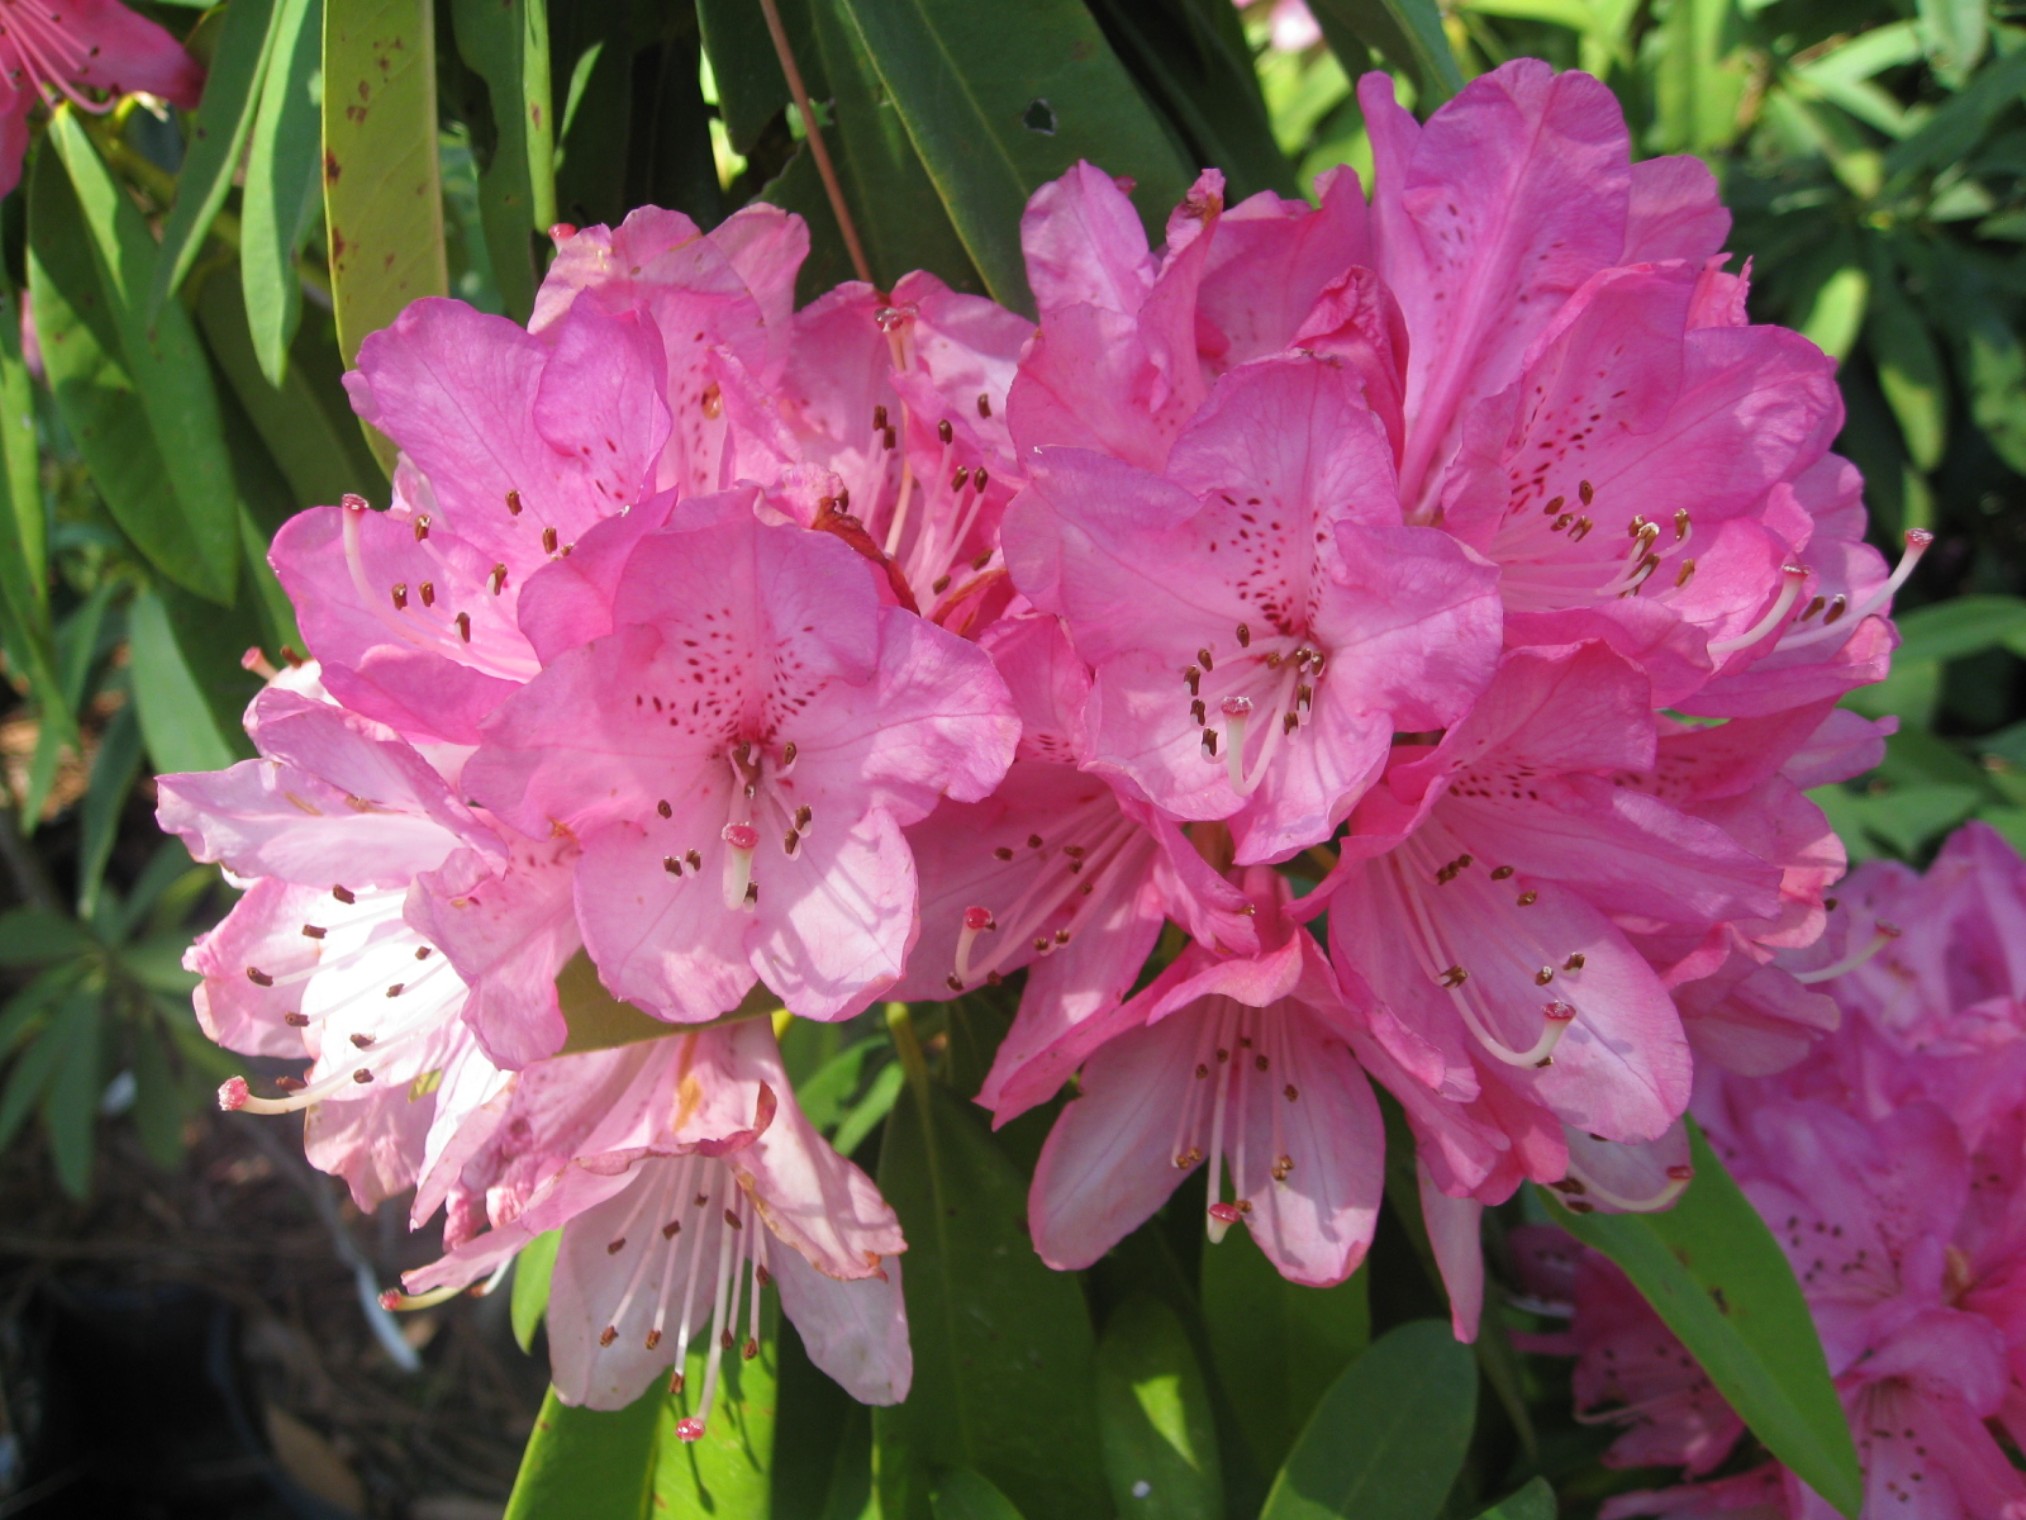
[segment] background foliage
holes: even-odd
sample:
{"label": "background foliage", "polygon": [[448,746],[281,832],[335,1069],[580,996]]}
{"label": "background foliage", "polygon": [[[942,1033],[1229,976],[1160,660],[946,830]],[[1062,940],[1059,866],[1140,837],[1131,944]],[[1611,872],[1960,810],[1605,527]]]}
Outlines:
{"label": "background foliage", "polygon": [[[180,952],[224,907],[215,878],[151,829],[151,773],[222,766],[249,753],[237,716],[258,683],[241,656],[301,645],[263,551],[290,512],[352,490],[384,498],[388,447],[353,421],[338,379],[361,337],[431,292],[525,319],[555,220],[593,224],[655,202],[710,224],[757,196],[801,212],[816,235],[804,297],[851,272],[760,8],[751,1],[232,0],[209,9],[153,7],[211,69],[194,118],[127,101],[104,117],[54,112],[0,222],[0,792],[0,1147],[40,1125],[58,1186],[87,1195],[101,1121],[133,1124],[155,1165],[177,1167],[187,1122],[230,1068],[194,1027]],[[1027,308],[1015,228],[1026,196],[1082,156],[1129,177],[1152,230],[1206,162],[1244,194],[1303,192],[1332,165],[1370,166],[1350,79],[1391,67],[1423,110],[1513,55],[1594,71],[1619,93],[1643,151],[1701,153],[1718,169],[1755,277],[1754,316],[1799,328],[1839,359],[1850,417],[1839,447],[1865,470],[1879,543],[1928,527],[1938,544],[1905,594],[1895,674],[1852,704],[1901,721],[1879,773],[1821,797],[1853,851],[1919,859],[1965,817],[1984,817],[2026,849],[2026,348],[2026,25],[1983,0],[1453,0],[1314,0],[1326,42],[1294,54],[1266,48],[1267,21],[1217,0],[782,0],[779,7],[876,280],[917,268]],[[656,1395],[614,1417],[545,1406],[510,1514],[690,1513],[992,1520],[1021,1515],[1536,1516],[1583,1512],[1632,1479],[1596,1467],[1603,1439],[1570,1423],[1562,1374],[1511,1349],[1518,1311],[1494,1309],[1475,1355],[1448,1339],[1402,1145],[1373,1267],[1325,1294],[1287,1287],[1242,1236],[1206,1252],[1186,1206],[1158,1218],[1083,1278],[1049,1273],[1026,1244],[1025,1184],[1049,1111],[991,1135],[968,1103],[1007,1010],[975,1000],[918,1019],[789,1028],[785,1047],[811,1119],[874,1171],[907,1225],[917,1384],[909,1404],[868,1414],[818,1376],[785,1325],[699,1447],[673,1441],[674,1402]],[[1844,1500],[1851,1459],[1817,1361],[1791,1346],[1792,1279],[1712,1160],[1690,1196],[1698,1238],[1725,1242],[1723,1280],[1668,1280],[1667,1221],[1584,1222],[1657,1300],[1769,1447]],[[546,1275],[532,1252],[513,1288],[516,1331],[537,1335]],[[1696,1317],[1714,1287],[1754,1314]]]}

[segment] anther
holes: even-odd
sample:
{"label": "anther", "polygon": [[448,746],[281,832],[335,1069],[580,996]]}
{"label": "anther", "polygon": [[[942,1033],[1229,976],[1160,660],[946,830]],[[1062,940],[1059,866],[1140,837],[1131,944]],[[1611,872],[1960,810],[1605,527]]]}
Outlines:
{"label": "anther", "polygon": [[505,495],[505,505],[510,515],[518,517],[522,511],[522,500],[517,490],[509,489]]}
{"label": "anther", "polygon": [[937,427],[937,435],[940,442],[946,445],[952,443],[954,434],[951,422],[947,418],[939,420]]}
{"label": "anther", "polygon": [[391,588],[391,600],[396,611],[405,610],[407,603],[407,587],[405,583],[396,583]]}
{"label": "anther", "polygon": [[471,621],[468,612],[459,611],[454,620],[462,643],[469,644],[471,640]]}
{"label": "anther", "polygon": [[545,553],[553,555],[557,550],[559,543],[559,536],[555,526],[548,526],[543,529],[541,537],[542,548]]}
{"label": "anther", "polygon": [[1588,507],[1593,504],[1595,492],[1592,484],[1586,480],[1579,481],[1578,492],[1579,498],[1584,507]]}
{"label": "anther", "polygon": [[1516,901],[1518,906],[1524,907],[1533,905],[1538,899],[1538,891],[1533,889],[1528,889],[1520,894]]}
{"label": "anther", "polygon": [[1468,980],[1468,971],[1459,964],[1453,964],[1443,971],[1439,979],[1442,986],[1452,989],[1460,987]]}
{"label": "anther", "polygon": [[496,563],[492,568],[488,579],[489,591],[496,596],[501,594],[506,584],[508,576],[508,567],[503,563]]}
{"label": "anther", "polygon": [[414,521],[414,536],[417,542],[427,540],[431,519],[429,514],[420,514]]}
{"label": "anther", "polygon": [[1235,635],[1241,648],[1249,647],[1251,637],[1249,626],[1243,622],[1236,626]]}
{"label": "anther", "polygon": [[292,1011],[284,1014],[284,1022],[291,1027],[300,1028],[307,1027],[311,1021],[309,1017],[299,1012]]}
{"label": "anther", "polygon": [[369,1033],[359,1032],[350,1036],[350,1042],[358,1049],[363,1050],[371,1048],[376,1043],[376,1037]]}
{"label": "anther", "polygon": [[977,398],[976,405],[978,416],[982,419],[989,419],[993,413],[989,396],[984,393],[980,393]]}
{"label": "anther", "polygon": [[265,988],[274,986],[273,977],[250,965],[246,970],[246,977],[255,985]]}
{"label": "anther", "polygon": [[1206,647],[1197,651],[1196,660],[1202,671],[1209,672],[1215,668],[1210,650]]}
{"label": "anther", "polygon": [[327,930],[323,927],[311,924],[304,924],[301,928],[302,936],[317,940],[326,938]]}
{"label": "anther", "polygon": [[672,816],[672,806],[666,799],[657,801],[656,810],[661,818],[669,820]]}
{"label": "anther", "polygon": [[341,885],[334,885],[332,892],[333,897],[340,902],[350,906],[356,902],[356,895]]}
{"label": "anther", "polygon": [[883,404],[876,404],[873,410],[872,426],[875,433],[884,432],[888,424],[888,408]]}

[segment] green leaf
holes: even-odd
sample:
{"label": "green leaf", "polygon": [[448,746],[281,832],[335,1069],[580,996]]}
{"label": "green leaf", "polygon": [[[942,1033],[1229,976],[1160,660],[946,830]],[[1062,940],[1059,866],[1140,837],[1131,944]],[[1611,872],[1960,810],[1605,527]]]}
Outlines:
{"label": "green leaf", "polygon": [[296,260],[316,213],[320,188],[322,0],[279,0],[271,53],[251,131],[242,198],[240,253],[242,291],[258,368],[271,387],[284,385],[290,346],[299,328],[302,303]]}
{"label": "green leaf", "polygon": [[523,323],[533,309],[536,274],[532,238],[556,223],[547,0],[451,0],[457,48],[465,63],[484,79],[491,106],[493,134],[489,155],[481,156],[479,191],[485,239],[508,313]]}
{"label": "green leaf", "polygon": [[[187,617],[172,617],[168,600],[156,592],[137,593],[128,611],[132,672],[131,689],[147,751],[157,772],[220,770],[252,752],[235,718],[249,694],[235,662],[228,673],[219,669],[217,660],[203,660],[198,640],[207,632]],[[236,705],[231,693],[239,688]]]}
{"label": "green leaf", "polygon": [[1231,21],[1235,47],[1206,15],[1199,0],[1096,0],[1096,10],[1118,43],[1121,56],[1185,139],[1191,161],[1220,167],[1228,178],[1227,198],[1233,202],[1267,188],[1289,197],[1299,192],[1292,166],[1276,141],[1261,93],[1259,78],[1232,6],[1220,5],[1219,12]]}
{"label": "green leaf", "polygon": [[1554,1490],[1545,1478],[1536,1476],[1524,1487],[1480,1514],[1476,1520],[1556,1520],[1558,1511]]}
{"label": "green leaf", "polygon": [[1945,662],[2001,646],[2026,636],[2026,599],[2001,595],[1966,595],[1916,609],[1895,618],[1901,640],[1894,662],[1932,660]]}
{"label": "green leaf", "polygon": [[1144,1293],[1128,1300],[1108,1320],[1096,1352],[1096,1388],[1100,1437],[1114,1505],[1122,1517],[1147,1517],[1151,1520],[1221,1520],[1225,1510],[1222,1471],[1207,1385],[1186,1331],[1172,1309]]}
{"label": "green leaf", "polygon": [[564,1405],[553,1389],[546,1394],[505,1512],[504,1520],[549,1520],[566,1515],[573,1520],[648,1520],[660,1432],[668,1401],[659,1383],[623,1411],[601,1412]]}
{"label": "green leaf", "polygon": [[903,1085],[903,1073],[897,1065],[889,1065],[878,1072],[863,1098],[848,1112],[833,1138],[833,1146],[842,1155],[850,1157],[868,1135],[889,1115]]}
{"label": "green leaf", "polygon": [[176,197],[164,226],[160,252],[147,293],[144,317],[152,322],[192,267],[237,173],[279,30],[280,13],[274,0],[230,0],[207,69],[204,89],[176,181]]}
{"label": "green leaf", "polygon": [[43,1039],[62,1041],[61,1057],[42,1099],[43,1121],[50,1139],[52,1159],[60,1186],[74,1199],[84,1200],[90,1191],[98,1101],[103,1087],[100,1052],[101,1012],[99,998],[86,992],[66,1001],[55,1026]]}
{"label": "green leaf", "polygon": [[561,1242],[561,1229],[539,1234],[523,1248],[515,1259],[510,1299],[510,1320],[515,1338],[523,1352],[531,1351],[535,1334],[545,1314],[554,1266]]}
{"label": "green leaf", "polygon": [[77,956],[95,944],[92,936],[77,920],[64,913],[29,907],[18,907],[0,914],[0,967],[40,965]]}
{"label": "green leaf", "polygon": [[2026,351],[2019,334],[2002,310],[1981,290],[1952,283],[1946,298],[1954,317],[1947,329],[1957,349],[1956,375],[1966,392],[1971,418],[2006,464],[2018,473],[2026,474]]}
{"label": "green leaf", "polygon": [[[790,100],[790,92],[772,44],[761,8],[751,0],[696,0],[703,44],[710,60],[727,135],[734,150],[744,155],[757,144],[764,130]],[[829,98],[822,53],[799,46],[812,35],[809,0],[780,0],[778,8],[786,35],[797,45],[796,65],[813,100]]]}
{"label": "green leaf", "polygon": [[664,1399],[652,1500],[656,1516],[765,1516],[770,1510],[778,1393],[779,1297],[770,1295],[764,1302],[757,1354],[748,1360],[735,1348],[723,1354],[720,1385],[703,1435],[692,1443],[675,1435],[677,1419],[699,1413],[711,1338],[702,1335],[692,1342],[685,1366],[684,1392]]}
{"label": "green leaf", "polygon": [[78,865],[78,901],[80,917],[95,917],[102,882],[128,796],[139,774],[143,744],[132,700],[121,707],[104,731],[92,768],[82,810],[82,835]]}
{"label": "green leaf", "polygon": [[115,521],[147,558],[169,578],[214,602],[231,605],[238,569],[237,498],[207,366],[184,311],[172,303],[144,323],[139,308],[152,277],[156,247],[136,207],[112,177],[72,110],[56,111],[30,176],[29,276],[38,330],[55,401]]}
{"label": "green leaf", "polygon": [[1220,1244],[1203,1250],[1201,1294],[1213,1365],[1261,1468],[1269,1473],[1280,1467],[1297,1433],[1324,1394],[1370,1341],[1369,1274],[1362,1269],[1345,1283],[1324,1291],[1296,1286],[1283,1279],[1246,1232],[1234,1231]]}
{"label": "green leaf", "polygon": [[[814,47],[800,50],[815,55],[828,79],[834,107],[829,141],[845,198],[876,280],[888,285],[918,267],[936,274],[958,290],[983,291],[983,282],[915,148],[895,104],[882,85],[857,30],[834,3],[815,7]],[[812,230],[812,254],[797,283],[806,300],[853,274],[835,218],[806,145],[764,193],[771,202],[804,215]]]}
{"label": "green leaf", "polygon": [[154,1027],[143,1027],[134,1034],[132,1043],[135,1086],[134,1119],[143,1150],[152,1162],[166,1170],[179,1165],[183,1150],[182,1133],[185,1114],[184,1101],[170,1061],[166,1042]]}
{"label": "green leaf", "polygon": [[1891,271],[1874,276],[1865,331],[1885,397],[1899,424],[1909,458],[1919,470],[1933,470],[1942,460],[1948,433],[1948,403],[1941,357],[1927,323],[1900,291]]}
{"label": "green leaf", "polygon": [[1795,327],[1826,353],[1840,361],[1847,358],[1861,332],[1869,300],[1871,283],[1854,236],[1845,233],[1827,242],[1819,252],[1809,257],[1802,271],[1805,293],[1797,303]]}
{"label": "green leaf", "polygon": [[21,354],[21,307],[11,283],[0,277],[0,636],[41,711],[40,722],[54,727],[58,741],[76,744],[76,731],[57,677],[46,576],[47,511],[42,491],[36,433],[33,385]]}
{"label": "green leaf", "polygon": [[958,1469],[945,1474],[931,1494],[931,1508],[934,1520],[1022,1520],[1021,1514],[1002,1492],[981,1475],[969,1469]]}
{"label": "green leaf", "polygon": [[1689,1124],[1695,1179],[1672,1209],[1658,1214],[1574,1214],[1543,1189],[1565,1229],[1615,1260],[1704,1369],[1717,1389],[1769,1450],[1834,1507],[1854,1520],[1863,1504],[1863,1487],[1852,1439],[1809,1312],[1786,1258],[1767,1227],[1693,1123]]}
{"label": "green leaf", "polygon": [[879,1186],[908,1232],[902,1277],[914,1356],[913,1389],[904,1405],[873,1410],[878,1490],[883,1520],[917,1520],[928,1513],[931,1474],[942,1468],[972,1468],[1000,1487],[1023,1512],[1038,1516],[1100,1514],[1105,1506],[1091,1388],[1092,1335],[1078,1279],[1047,1269],[1032,1249],[1025,1225],[1027,1182],[965,1104],[924,1078],[910,1081],[893,1112],[881,1148]]}
{"label": "green leaf", "polygon": [[96,995],[72,988],[38,1036],[9,1068],[5,1089],[0,1092],[0,1150],[4,1150],[45,1093],[65,1057],[80,1007],[96,1008]]}
{"label": "green leaf", "polygon": [[[354,363],[363,337],[389,324],[413,300],[449,291],[439,174],[433,0],[350,0],[325,7],[323,47],[324,195],[333,304],[345,364]],[[391,474],[393,451],[390,441],[368,429],[376,455]]]}
{"label": "green leaf", "polygon": [[9,1055],[38,1029],[38,1021],[51,1005],[64,996],[86,972],[84,963],[72,960],[48,967],[0,1006],[0,1058]]}
{"label": "green leaf", "polygon": [[1917,0],[1918,30],[1930,64],[1939,79],[1953,87],[1960,85],[1970,74],[1984,54],[1989,34],[1987,8],[1990,0]]}
{"label": "green leaf", "polygon": [[[366,493],[379,483],[379,468],[346,402],[341,380],[342,363],[327,323],[319,322],[298,331],[279,382],[271,381],[261,349],[267,340],[244,301],[243,289],[227,277],[204,278],[196,300],[196,314],[206,343],[249,424],[282,476],[293,505],[334,504],[348,491]],[[268,533],[280,524],[267,522]]]}
{"label": "green leaf", "polygon": [[1474,1423],[1477,1373],[1471,1351],[1455,1341],[1447,1323],[1423,1319],[1401,1326],[1379,1339],[1337,1380],[1307,1424],[1269,1494],[1260,1520],[1436,1520],[1462,1464]]}
{"label": "green leaf", "polygon": [[1103,165],[1107,172],[1136,180],[1135,202],[1150,227],[1156,228],[1189,188],[1188,170],[1157,116],[1149,109],[1080,0],[1032,0],[1017,8],[979,6],[972,0],[838,0],[858,31],[875,69],[988,291],[1004,305],[1032,312],[1018,236],[1020,216],[1031,193],[1084,158]]}
{"label": "green leaf", "polygon": [[[1412,72],[1416,82],[1417,102],[1426,113],[1462,90],[1464,81],[1434,0],[1312,0],[1312,8],[1327,30],[1333,24],[1384,55],[1391,62]],[[1346,72],[1357,73],[1354,60],[1344,59]]]}
{"label": "green leaf", "polygon": [[1740,108],[1751,76],[1739,45],[1737,0],[1669,0],[1648,43],[1656,117],[1648,145],[1656,151],[1708,152],[1731,143],[1741,131]]}
{"label": "green leaf", "polygon": [[[66,717],[80,710],[92,672],[105,651],[106,620],[119,585],[108,577],[58,624],[54,641],[57,664],[58,701]],[[27,789],[21,805],[20,816],[31,823],[40,817],[54,780],[62,746],[57,727],[46,726],[38,736]]]}

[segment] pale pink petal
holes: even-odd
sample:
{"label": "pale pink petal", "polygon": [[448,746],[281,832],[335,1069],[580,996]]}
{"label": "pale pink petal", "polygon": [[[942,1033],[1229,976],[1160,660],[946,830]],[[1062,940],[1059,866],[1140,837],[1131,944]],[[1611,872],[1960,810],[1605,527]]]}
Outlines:
{"label": "pale pink petal", "polygon": [[1451,1305],[1452,1329],[1456,1340],[1470,1344],[1476,1340],[1482,1313],[1484,1289],[1484,1256],[1480,1233],[1483,1205],[1473,1198],[1452,1198],[1439,1189],[1425,1164],[1417,1162],[1417,1179],[1422,1220]]}
{"label": "pale pink petal", "polygon": [[913,1366],[901,1285],[902,1261],[889,1259],[880,1275],[845,1282],[825,1275],[793,1251],[768,1256],[785,1312],[794,1325],[812,1362],[861,1404],[894,1405],[905,1399],[911,1384]]}

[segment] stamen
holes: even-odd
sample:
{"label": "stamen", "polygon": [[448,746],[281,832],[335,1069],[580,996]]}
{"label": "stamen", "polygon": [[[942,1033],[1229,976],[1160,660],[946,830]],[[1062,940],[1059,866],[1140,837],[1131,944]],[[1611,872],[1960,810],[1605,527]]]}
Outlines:
{"label": "stamen", "polygon": [[1887,581],[1862,603],[1848,613],[1826,617],[1816,628],[1782,639],[1780,647],[1784,649],[1808,647],[1834,637],[1839,630],[1834,625],[1846,616],[1852,630],[1865,618],[1882,608],[1907,581],[1934,541],[1934,534],[1925,530],[1913,529],[1905,534],[1905,550]]}
{"label": "stamen", "polygon": [[1808,573],[1804,567],[1790,564],[1783,567],[1783,581],[1779,595],[1758,622],[1743,634],[1731,638],[1711,641],[1707,647],[1711,656],[1720,658],[1757,643],[1778,626],[1799,597],[1801,586]]}
{"label": "stamen", "polygon": [[1812,970],[1790,973],[1794,980],[1805,985],[1813,985],[1829,981],[1862,967],[1879,954],[1887,945],[1900,936],[1901,932],[1896,926],[1880,922],[1871,941],[1830,965]]}

